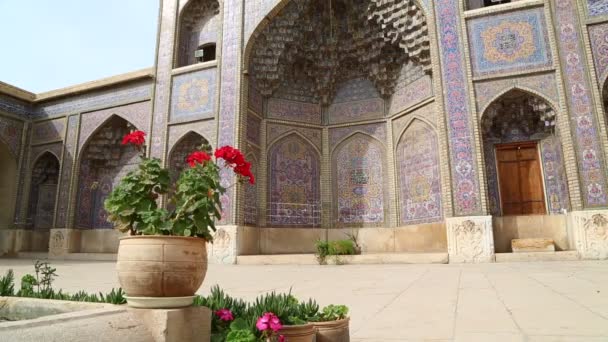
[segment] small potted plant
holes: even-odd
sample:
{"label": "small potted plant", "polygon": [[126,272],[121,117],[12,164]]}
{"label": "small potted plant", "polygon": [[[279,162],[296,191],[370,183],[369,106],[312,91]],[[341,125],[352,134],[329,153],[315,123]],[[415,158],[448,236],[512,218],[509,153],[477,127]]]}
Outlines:
{"label": "small potted plant", "polygon": [[348,308],[343,305],[330,305],[323,308],[320,314],[313,318],[312,324],[314,325],[316,333],[316,342],[350,342]]}
{"label": "small potted plant", "polygon": [[240,182],[246,179],[253,184],[254,178],[250,170],[250,165],[239,150],[229,146],[217,149],[214,154],[215,159],[211,157],[211,148],[206,144],[185,159],[190,166],[181,173],[171,200],[175,207],[170,211],[157,205],[160,196],[167,195],[170,188],[169,171],[161,166],[161,160],[145,156],[145,132],[135,131],[124,137],[122,144],[135,146],[141,153],[141,162],[136,170],[129,172],[111,192],[104,204],[110,222],[120,231],[129,234],[120,239],[117,260],[119,282],[126,293],[129,305],[137,307],[178,307],[191,305],[196,292],[203,282],[207,268],[206,243],[213,240],[212,233],[216,230],[214,222],[221,219],[221,205],[220,198],[227,190],[220,184],[220,166],[231,168]]}

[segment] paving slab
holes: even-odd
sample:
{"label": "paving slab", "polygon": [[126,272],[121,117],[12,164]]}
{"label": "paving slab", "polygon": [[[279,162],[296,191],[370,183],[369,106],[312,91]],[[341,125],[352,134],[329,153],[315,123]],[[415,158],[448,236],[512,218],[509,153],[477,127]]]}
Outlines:
{"label": "paving slab", "polygon": [[[351,329],[352,341],[608,341],[608,261],[553,261],[544,262],[476,264],[374,265],[317,266],[311,265],[211,265],[199,293],[206,294],[212,285],[218,284],[231,295],[250,300],[262,293],[272,291],[291,291],[302,299],[313,297],[322,305],[340,303],[348,305],[352,311]],[[59,276],[54,286],[70,293],[80,290],[106,292],[118,285],[114,262],[90,262],[70,260],[52,261]],[[19,279],[24,273],[33,273],[33,261],[22,259],[0,259],[0,274],[12,267]]]}

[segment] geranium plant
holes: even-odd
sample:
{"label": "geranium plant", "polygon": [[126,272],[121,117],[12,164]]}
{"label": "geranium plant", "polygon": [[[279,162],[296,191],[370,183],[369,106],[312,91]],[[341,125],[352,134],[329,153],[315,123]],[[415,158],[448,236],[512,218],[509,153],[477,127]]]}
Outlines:
{"label": "geranium plant", "polygon": [[128,232],[132,235],[167,235],[203,238],[208,241],[212,241],[211,233],[215,231],[215,221],[221,219],[222,206],[220,198],[228,189],[220,184],[220,166],[232,169],[240,182],[248,180],[251,185],[255,182],[250,163],[246,161],[241,152],[230,146],[225,146],[216,150],[212,158],[210,145],[204,145],[185,158],[189,167],[181,172],[170,201],[175,207],[170,211],[158,205],[160,196],[169,194],[170,182],[169,170],[162,167],[160,159],[147,157],[145,151],[145,132],[135,131],[125,136],[122,145],[133,146],[140,151],[141,161],[137,169],[129,172],[111,192],[104,204],[110,222],[121,232]]}

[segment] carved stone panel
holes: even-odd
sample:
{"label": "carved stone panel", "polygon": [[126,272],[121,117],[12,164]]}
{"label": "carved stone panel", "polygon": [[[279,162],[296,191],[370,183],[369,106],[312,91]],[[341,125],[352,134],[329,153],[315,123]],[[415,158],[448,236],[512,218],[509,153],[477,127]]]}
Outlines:
{"label": "carved stone panel", "polygon": [[450,263],[472,263],[493,262],[495,258],[492,225],[492,216],[473,216],[471,217],[458,217],[446,219],[446,223],[448,240],[448,250]]}
{"label": "carved stone panel", "polygon": [[56,257],[64,255],[70,253],[78,252],[80,248],[80,237],[81,233],[79,230],[71,229],[51,229],[49,245],[49,257]]}
{"label": "carved stone panel", "polygon": [[225,225],[218,228],[214,235],[214,239],[213,244],[208,244],[207,247],[208,257],[209,263],[220,264],[235,264],[237,255],[237,240],[238,226],[231,226]]}
{"label": "carved stone panel", "polygon": [[573,232],[576,248],[583,259],[595,259],[604,260],[608,259],[608,210],[603,210],[599,211],[582,211],[572,212]]}

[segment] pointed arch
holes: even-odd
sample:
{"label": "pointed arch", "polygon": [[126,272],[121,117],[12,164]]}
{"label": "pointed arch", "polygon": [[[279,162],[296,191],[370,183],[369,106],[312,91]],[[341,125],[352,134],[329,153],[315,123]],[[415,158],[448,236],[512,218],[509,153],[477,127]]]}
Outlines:
{"label": "pointed arch", "polygon": [[[559,134],[569,134],[569,132],[555,132],[556,122],[559,118],[557,108],[547,97],[533,90],[515,86],[503,91],[492,99],[483,109],[479,123],[485,167],[489,209],[492,215],[520,215],[560,213],[563,209],[570,210],[568,184],[566,178],[563,153]],[[519,172],[500,172],[502,168],[520,164],[517,157],[514,163],[505,164],[499,156],[497,151],[509,151],[520,147],[532,155],[537,156],[526,162],[527,168],[532,168],[526,178],[534,180],[522,182]],[[523,186],[520,184],[534,184],[525,186],[525,191],[514,194],[504,190]]]}
{"label": "pointed arch", "polygon": [[369,133],[359,129],[357,129],[344,137],[338,140],[330,150],[330,152],[332,155],[337,151],[341,144],[342,144],[347,140],[354,136],[359,134],[364,136],[377,142],[380,143],[383,148],[386,148],[386,142],[384,142],[370,134]]}
{"label": "pointed arch", "polygon": [[441,180],[439,160],[439,142],[433,126],[421,119],[412,119],[405,128],[398,141],[396,151],[396,174],[398,179],[399,216],[402,225],[436,222],[442,219],[442,211]]}
{"label": "pointed arch", "polygon": [[509,87],[502,90],[485,103],[482,108],[479,108],[479,112],[481,116],[479,122],[483,120],[488,108],[498,100],[502,98],[506,95],[510,93],[518,91],[531,96],[536,97],[541,100],[545,102],[555,113],[559,113],[559,105],[555,101],[551,99],[547,96],[531,88],[525,86],[519,85],[515,85]]}
{"label": "pointed arch", "polygon": [[295,135],[301,139],[302,139],[313,148],[316,153],[320,156],[323,154],[320,150],[313,141],[312,141],[307,137],[297,131],[297,127],[293,129],[288,131],[278,136],[268,143],[268,149],[266,150],[270,150],[272,147],[274,145],[285,138],[291,135]]}
{"label": "pointed arch", "polygon": [[56,154],[49,150],[45,150],[36,156],[32,165],[30,177],[30,187],[29,191],[28,212],[26,221],[29,228],[38,229],[49,229],[53,226],[57,194],[57,188],[59,181],[60,173],[60,160]]}
{"label": "pointed arch", "polygon": [[344,139],[336,147],[332,155],[332,169],[334,192],[334,216],[338,226],[361,226],[381,226],[386,222],[388,205],[386,195],[387,191],[386,148],[379,140],[365,133],[355,132]]}
{"label": "pointed arch", "polygon": [[114,120],[122,120],[127,123],[129,127],[130,127],[134,130],[138,130],[147,131],[142,129],[134,124],[128,119],[124,115],[114,113],[110,115],[106,118],[92,130],[88,131],[88,132],[81,128],[81,134],[82,134],[79,138],[80,143],[79,146],[79,152],[83,151],[86,147],[91,139],[102,129],[107,125]]}
{"label": "pointed arch", "polygon": [[321,225],[320,182],[320,155],[313,144],[295,131],[274,142],[268,149],[268,216],[267,221],[269,225],[281,227],[315,227]]}
{"label": "pointed arch", "polygon": [[137,128],[131,122],[120,115],[112,114],[88,136],[78,153],[77,160],[78,169],[77,206],[75,214],[76,227],[85,229],[98,228],[112,228],[111,224],[106,220],[107,216],[103,203],[116,184],[130,171],[136,169],[139,161],[139,152],[131,146],[122,146],[121,142],[125,134]]}
{"label": "pointed arch", "polygon": [[414,114],[409,118],[407,120],[403,126],[397,134],[394,139],[395,143],[394,148],[396,152],[398,143],[407,130],[415,121],[419,121],[429,126],[432,130],[435,136],[438,137],[437,128],[436,124],[432,122],[426,118],[418,114]]}
{"label": "pointed arch", "polygon": [[216,48],[220,40],[221,24],[221,18],[222,0],[189,0],[179,11],[176,28],[176,46],[174,56],[174,67],[182,67],[198,63],[195,51],[204,46],[214,45],[213,60],[216,60]]}
{"label": "pointed arch", "polygon": [[182,135],[171,148],[168,160],[169,170],[173,181],[177,180],[180,172],[184,169],[186,165],[185,161],[188,155],[204,144],[209,144],[209,141],[204,136],[197,132],[190,130]]}

